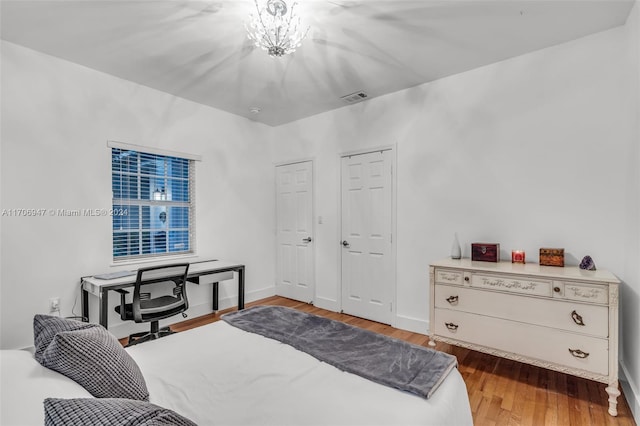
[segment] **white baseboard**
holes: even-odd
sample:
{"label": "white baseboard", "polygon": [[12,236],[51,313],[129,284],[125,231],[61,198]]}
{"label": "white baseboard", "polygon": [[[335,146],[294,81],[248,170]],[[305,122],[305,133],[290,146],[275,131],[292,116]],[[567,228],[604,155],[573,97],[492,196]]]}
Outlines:
{"label": "white baseboard", "polygon": [[[429,322],[424,320],[400,315],[396,315],[392,326],[396,328],[421,334],[426,335],[428,334]],[[334,312],[340,312],[341,310],[339,301],[320,297],[316,297],[314,301],[314,306]]]}
{"label": "white baseboard", "polygon": [[340,306],[338,302],[338,301],[320,297],[316,297],[313,302],[314,306],[334,312],[339,312],[340,310]]}
{"label": "white baseboard", "polygon": [[[274,286],[270,286],[262,289],[254,290],[245,293],[245,303],[247,303],[266,298],[276,295],[276,290]],[[218,305],[219,310],[223,310],[229,308],[237,306],[237,295],[230,295],[225,297],[219,298]],[[209,309],[208,313],[212,312],[211,307],[211,302],[208,302]]]}
{"label": "white baseboard", "polygon": [[640,425],[640,394],[638,384],[630,380],[628,372],[623,362],[620,362],[619,367],[620,384],[622,388],[623,392],[631,411],[633,417],[636,423]]}
{"label": "white baseboard", "polygon": [[396,315],[394,327],[400,329],[408,331],[425,335],[428,335],[429,325],[429,321],[424,320],[401,315]]}

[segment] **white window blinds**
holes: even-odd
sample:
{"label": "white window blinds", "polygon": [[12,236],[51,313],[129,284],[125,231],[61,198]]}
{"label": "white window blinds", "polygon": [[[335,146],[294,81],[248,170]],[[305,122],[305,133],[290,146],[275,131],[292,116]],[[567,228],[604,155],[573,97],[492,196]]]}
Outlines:
{"label": "white window blinds", "polygon": [[112,162],[113,222],[113,260],[118,260],[190,253],[194,253],[195,213],[194,199],[195,187],[194,179],[195,169],[194,159],[190,159],[144,152],[112,146],[111,153]]}

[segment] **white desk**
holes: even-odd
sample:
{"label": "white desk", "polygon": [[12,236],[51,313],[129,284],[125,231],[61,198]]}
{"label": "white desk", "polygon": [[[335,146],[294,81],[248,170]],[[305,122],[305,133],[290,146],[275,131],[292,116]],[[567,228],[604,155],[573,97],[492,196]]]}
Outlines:
{"label": "white desk", "polygon": [[[244,309],[244,272],[245,266],[242,264],[221,260],[209,260],[190,263],[187,280],[194,283],[199,284],[201,276],[213,276],[213,311],[218,310],[218,282],[224,280],[232,278],[234,272],[238,272],[238,310]],[[108,329],[108,295],[110,291],[134,286],[136,279],[136,275],[134,275],[111,279],[101,279],[90,276],[81,278],[81,293],[82,315],[87,321],[89,317],[89,293],[99,298],[99,323]]]}

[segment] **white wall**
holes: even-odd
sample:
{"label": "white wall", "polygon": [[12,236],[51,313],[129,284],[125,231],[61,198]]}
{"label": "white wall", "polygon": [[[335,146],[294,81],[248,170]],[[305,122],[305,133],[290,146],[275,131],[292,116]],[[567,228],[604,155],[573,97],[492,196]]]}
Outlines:
{"label": "white wall", "polygon": [[636,1],[633,9],[627,21],[626,26],[628,45],[627,57],[629,62],[628,70],[630,82],[630,92],[636,94],[635,106],[629,109],[635,115],[635,133],[628,158],[625,159],[627,170],[627,224],[628,230],[625,249],[625,262],[624,279],[620,301],[621,315],[621,338],[622,342],[621,361],[623,380],[622,385],[635,418],[640,420],[640,260],[640,80],[640,2]]}
{"label": "white wall", "polygon": [[[628,208],[638,208],[637,149],[637,90],[628,90],[634,86],[633,67],[626,54],[632,38],[625,26],[474,70],[276,128],[276,161],[283,161],[314,156],[317,179],[316,198],[317,214],[323,216],[324,224],[317,226],[317,303],[339,309],[339,153],[397,143],[397,324],[426,334],[428,327],[428,262],[448,257],[454,233],[458,232],[466,258],[472,241],[500,242],[503,256],[509,259],[511,249],[525,249],[529,262],[537,262],[539,247],[564,247],[568,264],[577,264],[584,255],[591,255],[599,268],[611,270],[624,281],[621,298],[630,298],[628,309],[635,311],[635,325],[625,334],[624,354],[637,355],[637,294],[640,288],[637,271],[637,214],[632,220]],[[636,378],[638,356],[625,360]],[[624,254],[627,242],[635,247],[635,253]],[[632,261],[635,269],[626,268]]]}
{"label": "white wall", "polygon": [[[1,209],[33,208],[60,209],[109,208],[111,203],[110,151],[106,145],[107,140],[154,146],[176,151],[202,155],[203,161],[196,164],[196,202],[197,252],[200,258],[221,258],[246,263],[247,300],[270,296],[274,291],[274,268],[271,256],[275,243],[273,229],[275,207],[272,165],[264,158],[270,158],[268,127],[9,43],[2,42]],[[3,216],[1,227],[1,348],[32,346],[31,324],[34,313],[47,313],[49,297],[61,297],[62,316],[80,313],[78,280],[81,276],[116,270],[111,265],[111,217],[11,217]],[[189,287],[191,317],[211,311],[211,286]],[[144,329],[149,325],[124,326],[110,306],[110,328],[119,337]],[[222,307],[236,304],[236,281],[227,281],[221,287]],[[135,269],[140,265],[129,265],[118,269]],[[93,314],[98,304],[92,299]],[[118,303],[114,295],[111,305]]]}

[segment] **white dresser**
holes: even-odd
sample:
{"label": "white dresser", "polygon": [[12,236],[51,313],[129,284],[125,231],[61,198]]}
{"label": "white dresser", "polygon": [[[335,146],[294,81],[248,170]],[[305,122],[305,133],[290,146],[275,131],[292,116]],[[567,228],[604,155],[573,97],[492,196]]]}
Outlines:
{"label": "white dresser", "polygon": [[439,341],[605,383],[609,399],[609,414],[617,416],[618,378],[618,292],[619,280],[611,273],[603,270],[587,271],[574,267],[554,267],[535,264],[513,264],[509,262],[473,262],[469,259],[448,259],[430,264],[430,344]]}

